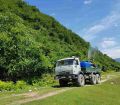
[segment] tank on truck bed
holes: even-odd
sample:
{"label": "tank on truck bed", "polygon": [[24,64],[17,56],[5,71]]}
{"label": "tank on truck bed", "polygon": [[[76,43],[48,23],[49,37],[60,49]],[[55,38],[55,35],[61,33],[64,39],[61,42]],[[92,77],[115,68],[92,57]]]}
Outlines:
{"label": "tank on truck bed", "polygon": [[100,72],[101,70],[98,66],[89,61],[82,61],[80,62],[81,70],[84,72]]}

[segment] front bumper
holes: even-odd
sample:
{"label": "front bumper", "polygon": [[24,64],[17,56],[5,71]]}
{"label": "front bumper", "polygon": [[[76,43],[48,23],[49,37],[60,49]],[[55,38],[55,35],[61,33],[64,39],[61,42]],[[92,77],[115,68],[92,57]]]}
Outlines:
{"label": "front bumper", "polygon": [[60,79],[69,79],[67,80],[77,79],[78,77],[79,76],[74,74],[71,74],[67,75],[57,75],[56,74],[55,79],[59,80]]}

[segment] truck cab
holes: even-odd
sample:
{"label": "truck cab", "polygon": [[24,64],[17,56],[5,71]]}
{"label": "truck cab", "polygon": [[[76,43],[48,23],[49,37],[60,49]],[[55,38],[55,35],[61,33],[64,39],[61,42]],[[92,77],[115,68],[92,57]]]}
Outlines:
{"label": "truck cab", "polygon": [[80,68],[79,62],[80,62],[78,58],[64,58],[66,59],[61,59],[57,61],[55,71],[56,75],[66,75],[64,74],[69,75],[77,75],[81,70],[81,66]]}
{"label": "truck cab", "polygon": [[[94,65],[90,62],[80,61],[78,57],[73,57],[75,56],[67,58],[66,58],[58,60],[56,64],[55,71],[55,75],[56,75],[55,77],[58,81],[59,79],[59,82],[60,86],[64,86],[68,84],[70,82],[76,83],[79,86],[84,86],[86,80],[88,80],[92,81],[93,84],[97,84],[95,83],[100,82],[100,75],[98,71],[95,71],[98,69],[91,67]],[[97,81],[98,79],[96,78],[99,78],[99,81]]]}

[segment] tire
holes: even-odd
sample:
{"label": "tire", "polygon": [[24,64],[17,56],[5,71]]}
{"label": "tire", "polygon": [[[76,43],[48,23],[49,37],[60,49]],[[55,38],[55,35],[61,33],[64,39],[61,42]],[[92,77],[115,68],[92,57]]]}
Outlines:
{"label": "tire", "polygon": [[100,74],[96,74],[96,84],[100,84],[101,80]]}
{"label": "tire", "polygon": [[83,74],[79,74],[78,77],[77,82],[77,86],[80,86],[81,87],[85,85],[85,79]]}
{"label": "tire", "polygon": [[60,79],[59,82],[60,86],[63,87],[68,85],[68,82],[64,80]]}
{"label": "tire", "polygon": [[94,73],[91,78],[91,84],[94,85],[96,84],[97,78],[96,80],[96,75]]}

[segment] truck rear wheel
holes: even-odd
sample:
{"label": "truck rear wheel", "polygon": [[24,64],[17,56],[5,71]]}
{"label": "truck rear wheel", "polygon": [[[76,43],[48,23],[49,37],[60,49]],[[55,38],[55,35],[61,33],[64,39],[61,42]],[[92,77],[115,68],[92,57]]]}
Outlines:
{"label": "truck rear wheel", "polygon": [[96,84],[97,78],[96,80],[96,75],[94,73],[91,78],[91,84],[94,85]]}
{"label": "truck rear wheel", "polygon": [[60,78],[59,83],[61,87],[67,86],[68,83],[69,82],[61,79]]}
{"label": "truck rear wheel", "polygon": [[85,84],[85,79],[83,75],[84,74],[80,74],[78,75],[77,84],[79,86],[84,86]]}
{"label": "truck rear wheel", "polygon": [[100,84],[101,78],[99,74],[96,74],[96,83],[99,84]]}

